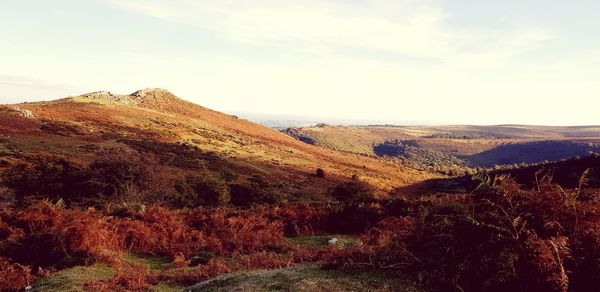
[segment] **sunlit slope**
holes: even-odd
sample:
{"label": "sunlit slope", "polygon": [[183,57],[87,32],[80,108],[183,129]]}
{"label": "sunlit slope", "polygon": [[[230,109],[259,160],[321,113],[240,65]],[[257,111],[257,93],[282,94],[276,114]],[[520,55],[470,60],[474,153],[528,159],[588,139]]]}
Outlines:
{"label": "sunlit slope", "polygon": [[[341,153],[307,144],[272,129],[185,101],[162,89],[146,89],[127,95],[118,95],[107,92],[98,92],[52,101],[2,106],[0,113],[0,152],[4,159],[16,159],[24,153],[41,153],[65,155],[83,162],[91,160],[98,149],[121,147],[133,148],[139,151],[151,151],[160,153],[162,147],[168,149],[182,145],[213,154],[227,161],[241,172],[246,172],[250,175],[257,173],[268,178],[284,180],[299,189],[306,188],[322,189],[335,181],[347,179],[353,175],[357,175],[383,190],[410,184],[432,177],[431,174],[401,167],[396,164],[354,154]],[[328,177],[324,180],[315,179],[312,175],[318,167],[324,169]],[[152,147],[148,146],[148,141],[153,142]],[[174,152],[173,156],[184,155]]]}

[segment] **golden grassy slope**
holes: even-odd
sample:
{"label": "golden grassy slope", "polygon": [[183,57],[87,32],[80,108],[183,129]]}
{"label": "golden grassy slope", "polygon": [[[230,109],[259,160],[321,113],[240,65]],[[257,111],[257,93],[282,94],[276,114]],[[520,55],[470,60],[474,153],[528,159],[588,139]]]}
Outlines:
{"label": "golden grassy slope", "polygon": [[[95,148],[128,147],[118,140],[123,138],[135,140],[190,144],[202,150],[213,152],[243,169],[287,180],[299,188],[310,187],[322,189],[334,180],[339,180],[356,174],[384,190],[411,184],[435,176],[429,173],[403,168],[397,165],[374,158],[338,152],[306,144],[269,128],[206,108],[180,99],[165,90],[157,89],[140,90],[130,95],[116,95],[106,92],[94,93],[52,101],[3,106],[0,112],[0,153],[12,158],[19,153],[37,152],[67,155],[85,162],[93,157]],[[317,167],[324,169],[330,179],[325,183],[311,176]],[[26,117],[26,111],[31,111],[34,117]]]}

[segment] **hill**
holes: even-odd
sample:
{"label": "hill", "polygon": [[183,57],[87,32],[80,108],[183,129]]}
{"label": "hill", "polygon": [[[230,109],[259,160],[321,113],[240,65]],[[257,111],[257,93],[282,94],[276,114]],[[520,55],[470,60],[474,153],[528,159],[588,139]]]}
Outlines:
{"label": "hill", "polygon": [[[229,115],[220,113],[180,99],[164,89],[144,89],[125,96],[106,92],[96,92],[52,101],[0,106],[0,154],[3,169],[21,163],[32,163],[42,156],[64,159],[83,168],[103,156],[118,156],[115,151],[130,153],[143,161],[147,159],[154,161],[154,165],[177,180],[193,177],[212,176],[231,185],[258,185],[269,189],[283,200],[307,200],[324,198],[329,188],[338,182],[348,180],[355,174],[382,191],[431,177],[429,173],[400,167],[396,164],[358,155],[337,152],[300,142],[272,129]],[[317,168],[324,169],[325,178],[318,178],[314,175]]]}

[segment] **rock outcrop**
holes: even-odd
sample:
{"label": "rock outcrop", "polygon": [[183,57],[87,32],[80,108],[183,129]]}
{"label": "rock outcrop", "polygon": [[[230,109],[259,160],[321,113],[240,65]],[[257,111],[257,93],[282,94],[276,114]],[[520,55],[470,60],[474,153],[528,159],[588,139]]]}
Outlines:
{"label": "rock outcrop", "polygon": [[31,110],[23,109],[22,109],[18,107],[14,107],[13,110],[17,112],[20,115],[27,118],[33,118],[35,117],[32,111]]}

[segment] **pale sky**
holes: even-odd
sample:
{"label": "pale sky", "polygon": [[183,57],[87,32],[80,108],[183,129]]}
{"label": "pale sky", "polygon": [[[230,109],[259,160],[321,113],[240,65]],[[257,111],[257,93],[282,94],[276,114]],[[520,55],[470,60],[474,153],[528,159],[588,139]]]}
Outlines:
{"label": "pale sky", "polygon": [[559,1],[537,0],[448,0],[444,1],[380,0],[295,0],[212,0],[52,0],[0,0],[0,104],[49,99],[101,90],[125,94],[148,86],[165,88],[182,98],[216,110],[364,120],[417,121],[437,121],[456,124],[499,124],[508,123],[566,125],[600,124],[600,0]]}

